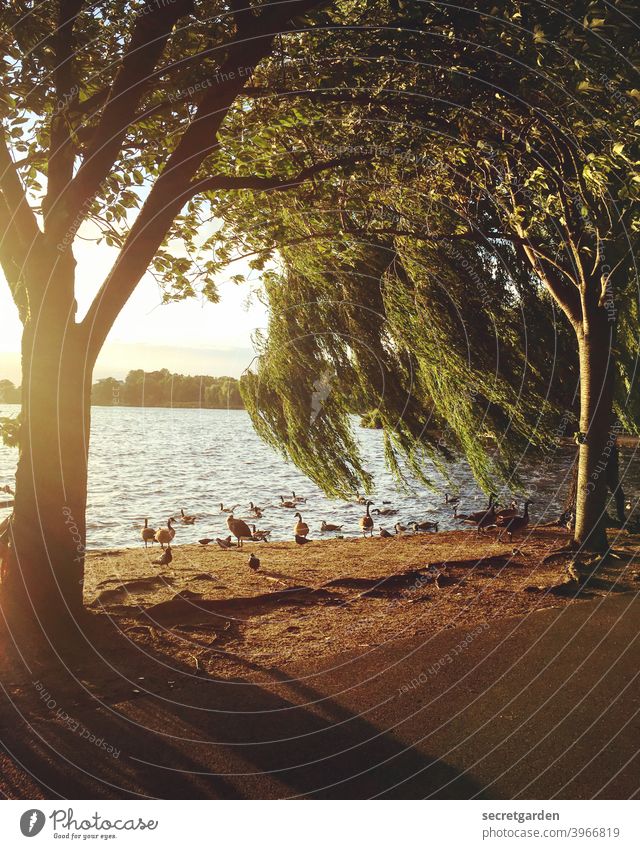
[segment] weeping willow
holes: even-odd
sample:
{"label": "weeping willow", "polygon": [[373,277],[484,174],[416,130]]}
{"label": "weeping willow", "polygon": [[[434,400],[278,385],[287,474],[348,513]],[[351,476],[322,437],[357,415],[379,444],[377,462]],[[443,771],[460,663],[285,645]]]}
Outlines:
{"label": "weeping willow", "polygon": [[465,455],[479,484],[488,491],[502,480],[517,488],[516,465],[527,447],[545,448],[557,435],[559,399],[550,397],[539,348],[531,359],[521,336],[526,331],[540,337],[554,337],[552,308],[545,306],[519,330],[517,318],[524,296],[512,278],[497,265],[495,257],[473,245],[436,246],[405,239],[382,242],[345,240],[341,243],[309,244],[284,250],[281,273],[267,275],[266,289],[271,314],[267,334],[259,339],[259,357],[255,368],[240,381],[243,398],[258,433],[321,487],[328,495],[347,497],[360,488],[370,492],[373,483],[354,433],[354,414],[374,411],[383,433],[386,461],[398,479],[408,485],[410,477],[432,486],[434,467],[446,476],[450,460]]}

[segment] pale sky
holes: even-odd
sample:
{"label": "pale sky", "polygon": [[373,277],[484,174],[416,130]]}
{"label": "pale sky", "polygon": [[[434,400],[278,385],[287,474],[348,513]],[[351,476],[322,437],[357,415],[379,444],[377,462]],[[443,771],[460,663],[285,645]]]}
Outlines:
{"label": "pale sky", "polygon": [[[254,271],[252,284],[239,285],[224,281],[233,274],[246,270],[237,262],[219,282],[221,302],[216,305],[194,299],[162,306],[158,284],[149,274],[144,277],[116,322],[97,362],[94,379],[109,376],[121,378],[132,368],[151,370],[166,367],[171,371],[187,374],[231,375],[237,377],[250,363],[254,355],[251,339],[252,331],[266,326],[267,310],[251,292],[260,282]],[[81,317],[116,255],[116,249],[76,239],[74,249],[77,265],[77,295]],[[20,379],[19,359],[21,326],[4,277],[0,274],[0,379],[7,378],[19,385]]]}

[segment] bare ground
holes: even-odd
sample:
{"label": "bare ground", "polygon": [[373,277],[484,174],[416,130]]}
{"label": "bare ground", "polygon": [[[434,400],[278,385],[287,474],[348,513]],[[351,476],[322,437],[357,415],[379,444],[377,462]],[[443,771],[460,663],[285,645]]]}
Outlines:
{"label": "bare ground", "polygon": [[[573,602],[577,589],[567,581],[562,562],[542,563],[545,556],[567,542],[566,532],[540,527],[511,544],[496,541],[495,535],[465,531],[397,537],[316,541],[301,547],[289,542],[246,544],[242,550],[222,551],[217,545],[176,547],[170,569],[152,565],[159,548],[92,553],[88,558],[86,594],[90,608],[113,616],[120,629],[140,644],[158,645],[179,659],[218,677],[235,676],[247,661],[263,667],[281,666],[347,650],[365,650],[395,639],[434,634],[449,628],[477,625],[497,619],[525,614],[535,609],[563,606]],[[638,537],[619,533],[615,545],[625,556],[611,563],[594,584],[580,593],[579,599],[591,598],[594,594],[633,589],[640,565]],[[260,557],[261,567],[256,573],[246,565],[252,550]]]}
{"label": "bare ground", "polygon": [[[567,534],[551,528],[535,528],[513,545],[467,531],[404,537],[316,541],[302,547],[289,543],[246,544],[243,551],[194,546],[176,547],[170,569],[154,565],[159,548],[94,552],[88,556],[86,594],[90,612],[79,631],[77,651],[62,664],[45,653],[39,655],[22,635],[4,633],[0,642],[0,663],[4,693],[0,710],[0,794],[10,798],[183,797],[269,798],[334,793],[340,798],[366,798],[394,790],[402,799],[442,793],[444,798],[469,798],[503,772],[505,764],[522,762],[525,784],[538,774],[541,764],[526,761],[528,735],[510,729],[525,717],[568,717],[575,706],[597,707],[592,678],[607,680],[597,661],[626,678],[637,662],[618,664],[618,654],[635,640],[634,615],[608,615],[621,634],[600,645],[601,626],[591,628],[598,653],[591,657],[583,675],[589,698],[564,686],[585,658],[585,635],[564,664],[564,649],[580,626],[572,622],[608,596],[638,590],[640,537],[622,533],[614,539],[619,556],[583,587],[568,581],[562,562],[542,563],[547,554],[567,542]],[[478,698],[485,698],[489,717],[500,711],[500,723],[488,721],[493,733],[522,741],[523,752],[503,754],[469,781],[464,757],[451,759],[448,748],[476,738],[468,732],[482,718]],[[576,771],[597,788],[628,761],[628,741],[624,738],[606,770],[569,765],[557,778],[559,788]],[[458,691],[463,720],[454,721],[450,739],[442,732],[424,748],[424,722],[408,723],[427,697],[429,725],[450,723],[453,694]],[[445,667],[424,686],[402,695],[412,677],[463,640],[465,648],[458,665]],[[615,679],[601,699],[625,708],[613,730],[628,728],[634,700],[617,698],[626,685]],[[504,690],[503,675],[513,668],[513,688],[522,707],[499,709],[513,698],[490,689],[489,680]],[[595,720],[591,716],[568,724],[567,741],[552,738],[549,764],[558,746],[571,747],[574,732]],[[534,659],[526,654],[538,641],[536,621],[547,634]],[[536,684],[549,659],[558,656],[558,668]],[[568,703],[538,710],[552,692]],[[546,798],[551,784],[533,785],[532,798]],[[490,735],[478,759],[500,750]],[[257,573],[246,564],[252,550],[261,558]],[[510,781],[491,792],[511,796]],[[622,789],[612,786],[606,793],[627,793],[631,775]],[[532,739],[544,738],[545,730],[532,726]],[[595,793],[588,781],[575,792]],[[377,705],[388,705],[388,716],[376,714]],[[443,717],[437,719],[440,688]],[[352,762],[356,740],[359,763]],[[425,656],[414,663],[413,651]]]}

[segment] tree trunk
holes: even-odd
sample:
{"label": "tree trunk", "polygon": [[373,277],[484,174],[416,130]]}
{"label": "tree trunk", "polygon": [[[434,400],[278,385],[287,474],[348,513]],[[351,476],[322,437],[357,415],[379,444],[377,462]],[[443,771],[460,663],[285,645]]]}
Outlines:
{"label": "tree trunk", "polygon": [[607,476],[606,472],[608,459],[615,441],[616,432],[613,426],[613,396],[614,380],[613,341],[615,325],[603,307],[593,305],[585,308],[586,316],[582,331],[578,335],[580,366],[580,424],[576,514],[574,540],[579,546],[598,551],[606,550],[608,546],[606,531]]}
{"label": "tree trunk", "polygon": [[91,364],[86,361],[86,344],[79,326],[75,324],[75,302],[56,286],[50,285],[51,294],[44,296],[24,330],[22,348],[22,404],[14,512],[11,522],[10,547],[5,563],[2,588],[4,606],[16,615],[16,623],[35,622],[49,639],[64,635],[66,639],[83,610],[83,595],[87,478],[90,413]]}

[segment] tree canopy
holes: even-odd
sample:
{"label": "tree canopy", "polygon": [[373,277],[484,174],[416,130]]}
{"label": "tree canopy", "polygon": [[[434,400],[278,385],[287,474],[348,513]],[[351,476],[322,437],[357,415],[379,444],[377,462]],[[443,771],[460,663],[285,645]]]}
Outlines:
{"label": "tree canopy", "polygon": [[[379,411],[393,467],[401,454],[420,477],[424,449],[437,461],[445,447],[464,452],[484,487],[511,475],[526,445],[543,447],[576,422],[577,352],[573,332],[581,321],[581,297],[605,300],[615,314],[616,413],[626,429],[637,432],[640,412],[634,386],[638,347],[638,297],[635,257],[638,235],[638,91],[627,81],[637,50],[637,32],[623,3],[607,8],[577,2],[555,11],[535,3],[499,3],[489,12],[474,2],[453,9],[430,3],[402,3],[404,26],[394,30],[383,6],[367,31],[337,30],[312,34],[325,61],[310,66],[303,60],[309,44],[295,43],[285,72],[275,68],[268,84],[254,89],[241,122],[264,166],[301,150],[361,157],[351,174],[326,174],[285,194],[271,192],[259,206],[248,192],[227,195],[218,206],[227,240],[217,254],[228,262],[240,236],[253,265],[268,282],[271,322],[257,370],[244,380],[244,394],[258,430],[330,491],[344,491],[368,483],[349,428],[350,392],[364,393]],[[341,374],[309,429],[316,379]],[[280,116],[278,134],[263,135],[272,113]]]}

